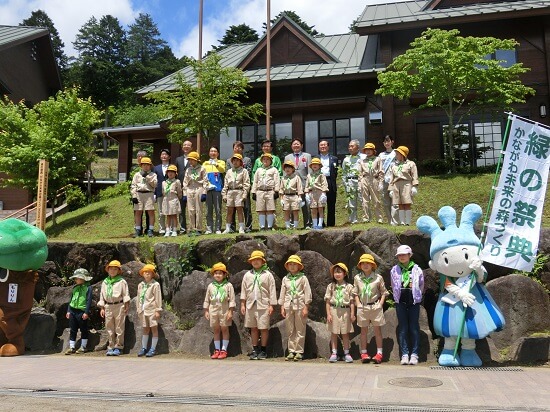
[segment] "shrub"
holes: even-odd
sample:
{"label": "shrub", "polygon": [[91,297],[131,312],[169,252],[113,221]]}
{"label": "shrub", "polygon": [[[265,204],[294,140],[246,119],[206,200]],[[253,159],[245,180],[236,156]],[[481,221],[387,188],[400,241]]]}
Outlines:
{"label": "shrub", "polygon": [[420,173],[424,175],[438,175],[447,174],[450,169],[446,160],[442,159],[426,159],[428,160],[421,161],[418,165]]}
{"label": "shrub", "polygon": [[131,182],[127,181],[125,182],[120,182],[115,185],[102,190],[99,193],[99,200],[105,200],[115,198],[122,195],[128,195],[130,198],[130,186]]}
{"label": "shrub", "polygon": [[66,202],[68,206],[70,211],[73,211],[85,206],[87,203],[86,196],[82,190],[78,186],[72,185],[68,185],[65,190]]}

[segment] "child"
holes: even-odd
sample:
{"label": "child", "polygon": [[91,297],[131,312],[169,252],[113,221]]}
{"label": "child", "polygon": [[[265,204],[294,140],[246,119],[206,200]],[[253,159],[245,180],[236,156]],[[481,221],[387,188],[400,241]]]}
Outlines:
{"label": "child", "polygon": [[344,352],[344,358],[345,362],[350,363],[354,361],[349,352],[350,343],[349,334],[354,331],[352,323],[355,321],[353,295],[353,285],[346,283],[348,271],[347,266],[343,263],[338,263],[330,267],[332,282],[327,287],[324,299],[326,303],[327,324],[328,328],[331,333],[331,345],[332,353],[328,361],[332,363],[338,361],[337,351],[338,335],[342,335]]}
{"label": "child", "polygon": [[[270,317],[273,312],[273,306],[277,304],[275,284],[274,278],[266,263],[263,251],[255,250],[247,261],[252,265],[252,269],[246,272],[243,278],[241,288],[241,313],[245,318],[244,326],[251,329],[251,338],[253,350],[250,356],[250,360],[267,359],[266,349],[268,341],[268,335],[270,323]],[[260,347],[257,345],[261,335]]]}
{"label": "child", "polygon": [[[424,278],[422,269],[411,260],[412,254],[412,249],[406,245],[402,245],[397,248],[396,255],[399,263],[392,267],[390,274],[393,294],[396,305],[396,309],[398,320],[398,339],[402,354],[401,361],[402,365],[410,364],[415,366],[418,362],[419,338],[420,331],[419,322],[420,305],[424,288]],[[408,337],[410,337],[411,348],[409,350]]]}
{"label": "child", "polygon": [[398,214],[400,225],[410,225],[412,217],[412,212],[411,208],[412,202],[412,198],[416,195],[419,182],[416,164],[412,161],[407,159],[409,149],[405,146],[400,146],[395,150],[396,156],[396,161],[391,165],[390,172],[390,180],[388,189],[392,198],[392,204],[394,208],[398,208]]}
{"label": "child", "polygon": [[181,211],[181,207],[180,200],[182,196],[182,190],[181,183],[177,178],[177,167],[174,165],[169,165],[166,171],[166,180],[162,182],[162,190],[163,194],[162,201],[162,211],[166,218],[166,228],[165,237],[171,236],[176,237],[178,228],[178,216]]}
{"label": "child", "polygon": [[236,210],[238,216],[239,226],[239,233],[245,233],[244,207],[247,199],[250,188],[250,179],[248,171],[243,168],[243,156],[236,152],[231,158],[231,162],[232,168],[226,173],[225,178],[224,186],[221,193],[223,201],[227,203],[226,230],[222,233],[231,233],[231,222],[234,222],[234,211]]}
{"label": "child", "polygon": [[377,349],[377,353],[372,359],[375,363],[380,364],[383,358],[383,352],[381,326],[385,324],[385,319],[383,311],[383,304],[388,293],[381,275],[375,272],[377,265],[372,255],[368,254],[362,254],[357,266],[361,273],[357,274],[354,279],[354,287],[353,291],[357,307],[357,324],[361,329],[361,362],[365,363],[371,360],[367,352],[367,333],[369,324],[373,324]]}
{"label": "child", "polygon": [[206,193],[208,186],[208,181],[205,169],[198,163],[200,159],[198,152],[190,152],[187,157],[190,164],[186,171],[182,186],[183,195],[181,200],[187,204],[187,230],[189,235],[193,235],[201,232],[202,228],[202,213],[201,202],[206,201]]}
{"label": "child", "polygon": [[312,300],[312,294],[308,279],[302,271],[304,267],[299,256],[295,255],[291,255],[285,263],[285,267],[289,272],[282,280],[280,295],[278,303],[281,307],[281,314],[285,321],[288,334],[288,354],[286,358],[287,361],[298,361],[303,360],[306,326],[309,308]]}
{"label": "child", "polygon": [[[233,314],[236,305],[233,285],[228,282],[229,275],[224,264],[220,262],[213,265],[210,272],[214,279],[209,285],[207,289],[203,305],[205,318],[210,321],[210,325],[213,330],[215,352],[211,355],[211,359],[225,359],[227,356],[227,349],[229,342],[229,328],[232,324]],[[220,336],[223,340],[220,343]]]}
{"label": "child", "polygon": [[[75,354],[87,353],[87,344],[89,336],[88,321],[90,313],[90,308],[92,300],[92,288],[89,283],[92,279],[87,270],[82,268],[75,270],[73,275],[69,278],[75,280],[75,285],[72,290],[72,296],[67,310],[66,317],[69,321],[70,330],[69,347],[65,353],[66,355]],[[80,329],[81,335],[81,346],[77,351],[75,348],[76,340],[78,329]]]}
{"label": "child", "polygon": [[309,204],[311,212],[313,224],[313,229],[317,229],[321,230],[323,226],[324,207],[327,202],[328,183],[325,175],[321,172],[322,164],[321,160],[318,158],[312,158],[310,165],[311,171],[307,176],[305,192],[306,192],[306,199],[310,199],[305,201]]}
{"label": "child", "polygon": [[301,202],[301,196],[303,195],[302,182],[300,176],[295,173],[295,164],[291,161],[285,161],[283,165],[284,176],[281,179],[279,190],[283,195],[281,202],[283,208],[286,230],[291,228],[290,218],[292,213],[293,219],[293,223],[292,227],[298,228],[299,218],[299,213]]}
{"label": "child", "polygon": [[278,191],[280,187],[280,179],[278,170],[272,166],[272,155],[269,153],[262,153],[261,158],[262,166],[255,171],[251,193],[253,198],[256,202],[256,210],[259,215],[259,222],[260,230],[265,230],[267,222],[267,230],[272,230],[275,218],[274,216],[275,210],[275,200],[279,195]]}
{"label": "child", "polygon": [[113,260],[104,267],[109,276],[101,283],[100,299],[96,306],[101,307],[100,316],[105,319],[105,329],[107,330],[109,338],[107,356],[119,356],[124,346],[124,337],[126,316],[129,308],[130,297],[127,283],[122,277],[122,270],[121,263],[117,260]]}
{"label": "child", "polygon": [[[225,173],[226,167],[225,161],[218,159],[219,155],[219,149],[213,145],[209,150],[209,159],[203,163],[203,167],[207,173],[208,181],[206,196],[207,215],[206,218],[207,225],[205,234],[210,234],[212,233],[221,234],[221,228],[222,222],[221,213],[222,197],[221,193],[223,185],[223,174]],[[214,214],[216,215],[215,220],[214,219]]]}
{"label": "child", "polygon": [[367,157],[359,162],[359,184],[361,192],[364,218],[362,219],[366,222],[370,222],[371,218],[376,219],[378,223],[383,223],[382,212],[382,204],[380,198],[380,188],[382,184],[383,171],[381,158],[376,155],[375,145],[372,143],[368,143],[363,147],[363,152]]}
{"label": "child", "polygon": [[142,228],[141,226],[143,211],[145,210],[149,218],[149,226],[147,231],[147,235],[152,238],[155,220],[155,208],[154,193],[157,183],[157,175],[151,171],[153,165],[150,158],[146,157],[141,157],[140,164],[141,171],[135,174],[132,180],[131,189],[132,201],[134,205],[134,211],[135,237],[140,237]]}
{"label": "child", "polygon": [[[138,358],[143,356],[150,357],[156,356],[156,348],[158,341],[158,321],[160,317],[162,309],[162,304],[161,285],[157,282],[158,276],[155,266],[151,264],[147,264],[138,272],[143,277],[143,281],[139,283],[137,293],[138,300],[137,305],[137,314],[143,328],[142,343],[142,348],[138,353]],[[152,332],[152,342],[148,352],[147,347],[150,332]],[[175,231],[178,226],[172,226]]]}

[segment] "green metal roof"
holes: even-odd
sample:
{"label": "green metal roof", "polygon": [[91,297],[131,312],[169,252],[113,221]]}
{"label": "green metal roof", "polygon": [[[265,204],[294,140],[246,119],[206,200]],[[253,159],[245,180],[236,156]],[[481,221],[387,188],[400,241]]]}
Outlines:
{"label": "green metal roof", "polygon": [[0,50],[12,47],[18,44],[33,40],[40,37],[49,35],[49,31],[45,28],[24,26],[8,26],[0,25]]}

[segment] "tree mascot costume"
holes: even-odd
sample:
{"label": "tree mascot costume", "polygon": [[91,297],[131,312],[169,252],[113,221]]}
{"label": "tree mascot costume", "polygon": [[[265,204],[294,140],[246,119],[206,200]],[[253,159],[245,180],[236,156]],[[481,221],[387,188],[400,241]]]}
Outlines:
{"label": "tree mascot costume", "polygon": [[25,349],[24,340],[24,331],[29,320],[33,303],[35,284],[38,278],[36,271],[44,264],[48,253],[46,236],[43,231],[18,219],[8,219],[0,222],[0,356],[15,356],[24,354]]}
{"label": "tree mascot costume", "polygon": [[[459,227],[456,226],[456,212],[451,206],[444,206],[439,210],[438,215],[443,225],[443,230],[431,216],[421,216],[417,221],[417,227],[422,233],[429,234],[431,239],[429,267],[440,274],[440,293],[434,315],[434,328],[437,334],[445,338],[444,348],[439,358],[439,365],[444,366],[481,366],[482,362],[475,350],[475,339],[483,339],[493,332],[501,330],[505,323],[503,315],[482,283],[486,280],[487,273],[478,255],[481,242],[474,232],[474,224],[482,215],[482,208],[476,204],[469,204],[463,210]],[[462,345],[460,355],[457,351],[460,341]]]}

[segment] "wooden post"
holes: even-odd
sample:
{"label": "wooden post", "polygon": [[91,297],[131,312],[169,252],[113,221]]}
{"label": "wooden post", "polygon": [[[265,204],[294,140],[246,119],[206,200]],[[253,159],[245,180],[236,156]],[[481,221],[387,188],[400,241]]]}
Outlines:
{"label": "wooden post", "polygon": [[[203,0],[200,0],[199,5],[199,39],[198,61],[200,62],[202,61],[202,57],[203,23]],[[200,158],[201,152],[201,148],[202,132],[200,129],[197,135],[197,152]],[[200,89],[202,86],[200,80],[201,79],[197,79],[197,87]]]}
{"label": "wooden post", "polygon": [[271,83],[270,79],[271,71],[271,30],[270,11],[271,9],[270,4],[270,0],[267,0],[266,9],[267,7],[266,40],[266,133],[266,140],[271,140],[271,135],[270,131],[271,123],[271,89]]}
{"label": "wooden post", "polygon": [[[48,161],[44,159],[40,159],[39,162],[38,185],[37,197],[36,216],[36,225],[39,229],[43,230],[45,229],[46,215],[47,193],[48,181],[49,165]],[[56,207],[53,204],[52,207]]]}

